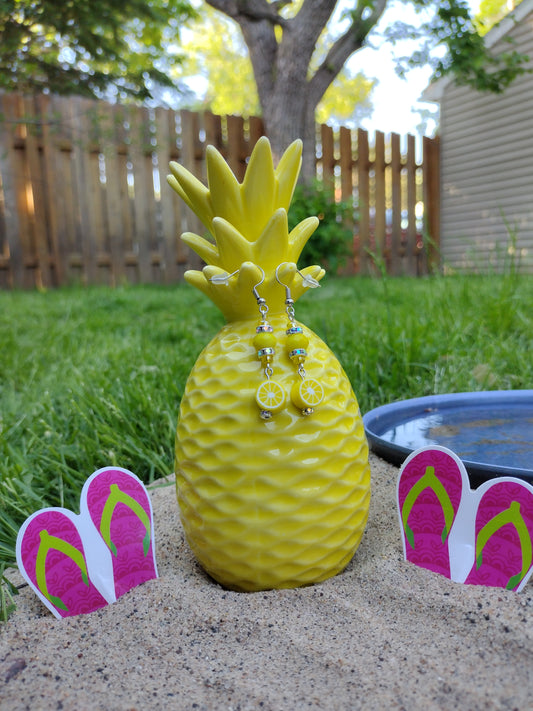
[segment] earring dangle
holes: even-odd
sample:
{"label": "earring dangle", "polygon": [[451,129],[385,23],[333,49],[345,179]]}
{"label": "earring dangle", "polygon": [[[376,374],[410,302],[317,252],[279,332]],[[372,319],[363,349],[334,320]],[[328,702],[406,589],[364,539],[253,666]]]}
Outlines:
{"label": "earring dangle", "polygon": [[[307,416],[313,414],[314,408],[322,403],[324,396],[324,388],[317,379],[307,377],[304,365],[308,354],[307,349],[310,340],[304,333],[302,327],[297,324],[295,318],[294,301],[291,295],[290,288],[279,279],[278,272],[283,263],[276,268],[276,278],[279,284],[285,288],[286,294],[285,303],[288,320],[286,332],[287,338],[287,350],[289,358],[297,367],[298,378],[292,386],[290,395],[293,405],[301,411],[302,415]],[[298,271],[304,280],[304,284],[312,288],[319,286],[318,282],[310,277],[305,277]]]}
{"label": "earring dangle", "polygon": [[260,417],[265,420],[271,419],[272,415],[283,407],[286,397],[283,387],[276,381],[272,379],[273,372],[272,365],[275,353],[276,340],[272,327],[267,319],[268,309],[265,299],[260,296],[257,290],[265,280],[264,270],[261,281],[252,289],[258,305],[261,319],[259,324],[256,328],[256,333],[253,342],[266,379],[258,387],[255,398],[260,410]]}

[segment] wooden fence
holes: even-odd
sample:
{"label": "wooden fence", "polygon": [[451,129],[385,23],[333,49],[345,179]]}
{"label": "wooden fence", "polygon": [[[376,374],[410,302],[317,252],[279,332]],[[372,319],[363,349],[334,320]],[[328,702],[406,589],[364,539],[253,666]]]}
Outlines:
{"label": "wooden fence", "polygon": [[[221,152],[241,180],[249,153],[264,130],[259,118],[219,117],[212,114],[115,105],[79,98],[0,94],[0,288],[52,287],[70,283],[172,283],[180,279],[187,268],[201,268],[201,261],[178,238],[185,231],[205,233],[203,226],[165,182],[169,161],[176,160],[205,181],[205,147],[213,143]],[[414,136],[401,137],[393,133],[387,142],[383,133],[377,131],[372,144],[366,131],[342,128],[337,132],[324,125],[317,128],[317,175],[335,186],[337,197],[354,201],[353,256],[346,268],[346,273],[367,273],[375,270],[376,254],[391,274],[425,274],[437,254],[439,202],[439,142],[423,138],[422,159],[418,161]]]}

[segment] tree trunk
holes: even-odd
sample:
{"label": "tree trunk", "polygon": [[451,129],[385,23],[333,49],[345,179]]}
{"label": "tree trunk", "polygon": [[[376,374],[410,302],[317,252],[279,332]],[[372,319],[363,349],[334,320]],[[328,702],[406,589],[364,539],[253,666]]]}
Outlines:
{"label": "tree trunk", "polygon": [[[239,25],[250,54],[266,131],[272,146],[274,157],[279,158],[290,143],[300,137],[304,145],[301,180],[307,182],[315,177],[316,145],[315,110],[328,87],[340,71],[351,54],[360,49],[369,31],[374,27],[385,8],[388,0],[358,0],[353,3],[350,27],[332,43],[320,66],[310,75],[311,60],[321,33],[326,26],[337,4],[337,0],[305,0],[294,18],[286,19],[279,14],[279,9],[286,3],[263,0],[207,0],[208,4],[229,16]],[[276,34],[276,30],[282,33],[281,40]]]}
{"label": "tree trunk", "polygon": [[316,137],[315,114],[316,103],[310,104],[305,85],[302,87],[294,86],[292,91],[277,90],[263,103],[263,118],[267,135],[271,143],[274,159],[278,160],[290,143],[297,139],[301,139],[303,143],[302,167],[299,179],[304,182],[308,182],[314,179],[316,174]]}

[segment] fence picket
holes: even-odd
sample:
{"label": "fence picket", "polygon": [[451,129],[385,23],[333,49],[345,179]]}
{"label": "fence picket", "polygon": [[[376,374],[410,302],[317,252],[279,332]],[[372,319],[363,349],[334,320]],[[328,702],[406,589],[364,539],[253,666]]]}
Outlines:
{"label": "fence picket", "polygon": [[407,156],[406,160],[407,180],[407,218],[408,222],[407,231],[407,244],[406,248],[407,262],[407,270],[409,274],[417,274],[418,251],[416,221],[416,204],[417,200],[416,179],[416,172],[417,168],[415,150],[415,139],[413,135],[408,135],[407,140]]}
{"label": "fence picket", "polygon": [[222,120],[220,116],[215,115],[210,112],[206,112],[204,115],[204,123],[206,138],[206,143],[209,145],[213,145],[217,150],[222,151],[224,147],[222,124]]}
{"label": "fence picket", "polygon": [[373,167],[374,179],[374,239],[375,241],[374,252],[377,258],[381,258],[388,267],[390,263],[390,251],[387,244],[386,235],[386,199],[385,172],[386,168],[385,155],[385,138],[384,133],[380,131],[376,131],[375,138],[375,155]]}
{"label": "fence picket", "polygon": [[[117,119],[114,106],[104,105],[100,113],[100,123],[109,139],[109,144],[104,141],[100,147],[104,163],[105,195],[105,211],[104,215],[107,237],[107,245],[109,257],[109,268],[110,272],[108,279],[111,285],[120,284],[124,277],[123,264],[123,256],[124,252],[122,235],[123,221],[121,217],[123,212],[122,203],[127,197],[121,189],[120,170],[119,166],[120,146],[115,124]],[[108,149],[108,145],[114,147]]]}
{"label": "fence picket", "polygon": [[[186,269],[201,269],[203,261],[178,238],[185,230],[205,235],[205,228],[188,207],[166,186],[168,162],[178,160],[204,183],[206,179],[206,145],[214,145],[224,156],[241,181],[249,154],[264,131],[262,119],[198,113],[111,105],[87,99],[52,96],[23,97],[14,93],[0,95],[0,288],[52,286],[73,282],[118,284],[124,281],[175,283]],[[384,134],[377,131],[372,143],[366,130],[341,127],[339,131],[325,125],[318,128],[320,149],[317,159],[317,174],[335,189],[335,199],[354,201],[353,257],[342,273],[361,274],[376,272],[369,253],[381,255],[390,274],[420,274],[435,266],[438,257],[439,193],[439,145],[437,139],[424,139],[422,164],[417,164],[415,138],[408,135],[406,152],[402,155],[399,134],[391,134],[390,145]],[[424,204],[424,230],[428,237],[428,249],[424,251],[421,231],[417,226],[418,203]]]}
{"label": "fence picket", "polygon": [[167,189],[166,177],[170,161],[177,160],[178,156],[175,141],[175,121],[173,112],[159,107],[155,113],[156,137],[156,148],[158,161],[159,193],[156,197],[160,207],[161,233],[161,248],[163,259],[163,281],[170,284],[179,278],[175,240],[180,228],[179,212],[173,208],[174,204],[179,205],[179,201],[173,201],[166,199]]}
{"label": "fence picket", "polygon": [[341,127],[339,133],[339,143],[340,155],[339,162],[341,177],[341,197],[343,201],[353,201],[353,155],[351,131],[345,127]]}
{"label": "fence picket", "polygon": [[[58,215],[58,207],[57,202],[53,197],[62,186],[56,182],[55,157],[56,149],[51,132],[52,120],[50,113],[51,102],[50,97],[43,95],[35,96],[35,104],[36,112],[41,118],[40,134],[41,140],[39,175],[45,176],[42,185],[42,197],[44,201],[44,211],[46,215],[46,221],[44,225],[44,234],[39,236],[45,246],[40,248],[40,260],[45,274],[45,278],[49,285],[55,286],[63,281],[63,269],[59,244]],[[49,254],[46,248],[48,238]]]}
{"label": "fence picket", "polygon": [[[343,202],[347,202],[353,205],[354,197],[353,152],[351,131],[345,127],[341,127],[339,133],[339,143],[340,191],[340,196]],[[356,243],[355,230],[353,230],[353,236],[351,248],[352,255],[342,272],[347,275],[354,274],[356,270],[355,256]],[[355,219],[352,210],[351,223],[347,218],[346,226],[354,228]]]}
{"label": "fence picket", "polygon": [[129,122],[131,138],[131,161],[133,166],[134,220],[135,237],[133,247],[133,251],[136,257],[137,279],[141,282],[150,282],[152,278],[152,269],[150,249],[152,245],[152,237],[154,228],[151,211],[151,206],[155,203],[153,191],[152,156],[152,147],[150,143],[148,115],[147,109],[143,107],[136,107],[131,109]]}
{"label": "fence picket", "polygon": [[7,288],[15,286],[23,286],[25,281],[25,274],[22,237],[27,231],[27,212],[24,198],[25,194],[24,181],[20,174],[23,169],[23,162],[17,159],[15,146],[19,127],[17,126],[16,105],[18,97],[14,95],[0,94],[0,115],[4,118],[0,125],[0,177],[3,200],[0,198],[0,234],[2,238],[2,247],[0,264],[2,279],[1,285]]}
{"label": "fence picket", "polygon": [[396,133],[391,133],[391,162],[390,166],[391,174],[391,207],[392,211],[391,222],[390,267],[391,273],[395,275],[401,274],[403,270],[403,262],[404,254],[402,234],[402,216],[401,163],[400,136]]}
{"label": "fence picket", "polygon": [[[440,186],[438,177],[440,173],[439,156],[439,139],[430,140],[424,137],[423,142],[424,198],[425,211],[424,215],[425,223],[425,230],[428,237],[427,252],[427,269],[431,271],[435,269],[438,263],[438,255],[440,239],[439,228],[440,223],[439,219],[440,211]],[[430,163],[432,166],[432,170],[427,169]]]}
{"label": "fence picket", "polygon": [[68,283],[79,277],[83,262],[80,257],[77,267],[72,262],[72,254],[81,251],[77,241],[82,235],[78,235],[77,224],[77,207],[79,202],[77,198],[77,185],[73,149],[74,137],[74,126],[77,126],[77,119],[72,114],[73,108],[72,103],[67,103],[53,95],[49,109],[50,134],[53,139],[53,160],[52,164],[53,176],[49,191],[50,199],[54,200],[56,211],[58,235],[57,240],[62,275],[58,277],[59,284]]}
{"label": "fence picket", "polygon": [[250,117],[249,122],[249,153],[251,151],[259,139],[265,134],[264,123],[260,117]]}
{"label": "fence picket", "polygon": [[[181,162],[185,167],[197,177],[205,181],[205,172],[202,162],[197,160],[197,154],[201,156],[201,151],[197,150],[199,141],[199,115],[188,111],[181,111]],[[184,218],[184,222],[187,226],[187,231],[199,234],[203,234],[203,227],[201,222],[188,206],[184,206],[183,214]],[[180,251],[182,264],[186,264],[195,269],[201,268],[202,262],[198,256],[188,247],[183,245]]]}
{"label": "fence picket", "polygon": [[335,183],[335,177],[334,173],[335,167],[334,144],[333,130],[330,126],[322,124],[320,128],[321,146],[322,160],[321,158],[322,170],[322,179],[327,186],[334,187]]}
{"label": "fence picket", "polygon": [[358,148],[357,165],[357,174],[358,196],[357,202],[358,208],[358,236],[356,250],[356,272],[367,273],[369,268],[369,257],[368,250],[370,246],[370,163],[369,152],[368,133],[362,129],[358,129],[357,134],[357,144]]}
{"label": "fence picket", "polygon": [[247,149],[244,138],[244,118],[237,116],[227,116],[227,154],[226,159],[230,167],[239,181],[243,181],[246,165]]}

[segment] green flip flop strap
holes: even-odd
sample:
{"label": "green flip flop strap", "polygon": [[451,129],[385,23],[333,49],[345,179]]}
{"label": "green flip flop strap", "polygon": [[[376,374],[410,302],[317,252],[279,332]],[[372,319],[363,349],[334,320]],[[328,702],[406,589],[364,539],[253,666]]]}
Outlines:
{"label": "green flip flop strap", "polygon": [[483,551],[490,538],[498,532],[505,524],[513,524],[519,536],[522,554],[522,570],[518,573],[510,578],[506,586],[507,589],[512,589],[518,585],[530,568],[533,558],[533,547],[528,528],[520,512],[520,503],[514,500],[508,508],[498,514],[485,524],[479,532],[476,542],[476,568],[479,569],[483,561]]}
{"label": "green flip flop strap", "polygon": [[455,512],[449,496],[445,488],[442,483],[435,474],[435,470],[433,466],[428,466],[424,474],[410,490],[404,502],[402,509],[402,522],[408,541],[414,550],[414,534],[407,522],[413,507],[419,496],[425,489],[429,488],[435,493],[443,511],[445,522],[441,537],[443,543],[445,542],[453,523]]}
{"label": "green flip flop strap", "polygon": [[112,516],[115,508],[118,503],[122,503],[128,507],[140,520],[145,527],[146,531],[146,535],[143,539],[143,549],[145,557],[149,550],[151,536],[150,535],[151,526],[149,517],[143,507],[133,498],[120,490],[117,484],[110,484],[110,494],[105,504],[102,514],[100,525],[100,531],[104,540],[114,555],[117,556],[117,548],[111,540],[110,528]]}
{"label": "green flip flop strap", "polygon": [[85,585],[89,586],[89,582],[85,560],[83,554],[75,547],[62,539],[49,534],[45,529],[40,531],[40,543],[36,558],[36,581],[39,589],[45,597],[57,607],[65,611],[69,610],[59,597],[51,595],[48,591],[46,580],[46,558],[49,551],[53,549],[57,550],[67,556],[77,565],[81,572],[82,578]]}

